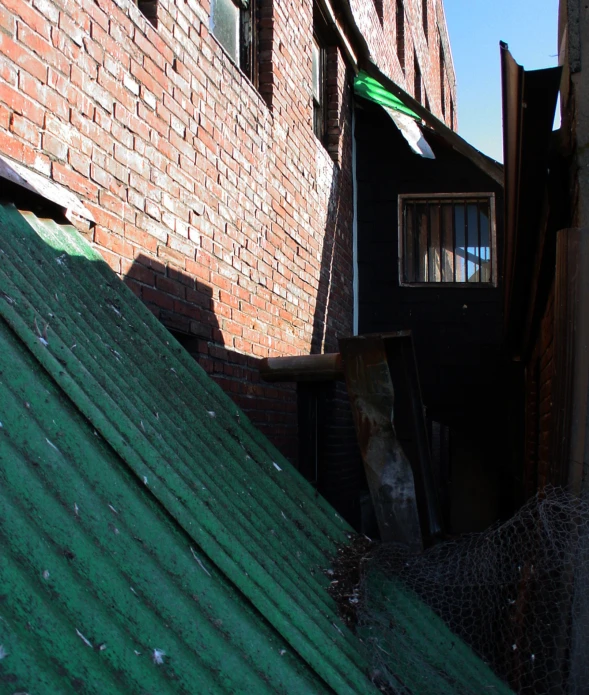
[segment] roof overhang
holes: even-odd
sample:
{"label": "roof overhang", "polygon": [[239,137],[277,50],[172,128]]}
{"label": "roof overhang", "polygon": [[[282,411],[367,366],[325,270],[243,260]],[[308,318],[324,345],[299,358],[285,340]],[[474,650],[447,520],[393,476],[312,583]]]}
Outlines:
{"label": "roof overhang", "polygon": [[503,187],[504,182],[502,165],[475,148],[450,128],[387,76],[379,68],[370,58],[361,62],[363,70],[371,77],[376,80],[387,90],[399,100],[428,126],[433,130],[453,149],[464,156],[497,183]]}
{"label": "roof overhang", "polygon": [[[341,18],[338,24],[339,31],[346,36],[346,44],[353,46],[354,59],[351,64],[355,73],[362,71],[368,76],[379,83],[381,87],[397,99],[411,112],[442,137],[447,144],[468,159],[497,183],[503,187],[503,168],[501,164],[483,154],[471,145],[439,119],[384,73],[376,63],[371,55],[368,44],[359,27],[349,0],[331,0],[330,8],[332,5],[331,13]],[[330,0],[320,0],[322,4],[328,4]]]}

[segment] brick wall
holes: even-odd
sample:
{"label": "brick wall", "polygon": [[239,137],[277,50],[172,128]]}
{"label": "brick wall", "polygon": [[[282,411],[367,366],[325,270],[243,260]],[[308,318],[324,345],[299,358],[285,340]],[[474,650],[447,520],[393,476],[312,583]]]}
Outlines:
{"label": "brick wall", "polygon": [[[395,82],[414,96],[414,55],[417,59],[422,75],[422,83],[423,104],[428,104],[432,112],[442,120],[457,129],[457,118],[451,123],[451,101],[455,112],[457,104],[456,79],[442,0],[427,0],[427,37],[424,29],[422,0],[404,0],[405,22],[405,69],[402,68],[395,49],[397,40],[396,4],[394,0],[351,0],[351,4],[357,23],[365,36],[372,55],[382,70]],[[441,95],[441,80],[445,83],[445,116],[442,112]],[[443,73],[440,64],[440,43],[444,58]]]}
{"label": "brick wall", "polygon": [[[261,3],[259,92],[238,69],[209,31],[209,0],[160,0],[155,29],[131,0],[0,0],[0,151],[75,191],[98,220],[95,228],[80,227],[112,267],[165,325],[177,333],[202,365],[293,461],[297,458],[296,389],[291,385],[267,385],[259,379],[258,359],[268,356],[337,350],[337,335],[349,335],[352,327],[352,272],[351,73],[339,48],[329,50],[328,133],[325,147],[313,135],[311,85],[312,0]],[[412,88],[413,77],[400,73],[394,52],[394,17],[386,2],[381,23],[372,0],[353,0],[366,15],[364,23],[379,62],[399,83]],[[432,1],[429,47],[424,45],[423,27],[411,27],[417,16],[417,0],[407,0],[408,57],[416,44],[431,109],[441,111],[435,96],[437,43],[436,12]]]}

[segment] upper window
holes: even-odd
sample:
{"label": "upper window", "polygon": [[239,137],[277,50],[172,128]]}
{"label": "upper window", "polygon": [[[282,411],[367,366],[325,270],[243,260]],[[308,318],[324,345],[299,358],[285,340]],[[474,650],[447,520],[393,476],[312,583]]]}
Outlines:
{"label": "upper window", "polygon": [[422,21],[424,34],[427,42],[428,38],[428,0],[422,0]]}
{"label": "upper window", "polygon": [[341,129],[340,125],[341,101],[339,92],[340,76],[341,78],[337,39],[319,5],[315,3],[313,9],[313,36],[311,45],[312,63],[311,88],[312,86],[313,131],[333,160],[339,164],[340,152],[340,139]]}
{"label": "upper window", "polygon": [[414,54],[414,98],[420,103],[422,103],[422,76],[416,54]]}
{"label": "upper window", "polygon": [[257,80],[256,59],[256,2],[249,0],[211,0],[210,28],[211,32],[242,71],[255,84]]}
{"label": "upper window", "polygon": [[323,142],[325,138],[326,130],[326,83],[325,79],[326,57],[326,49],[321,44],[316,34],[313,38],[312,49],[312,81],[313,103],[313,127],[316,137]]}
{"label": "upper window", "polygon": [[396,39],[397,55],[402,68],[405,69],[405,16],[403,0],[396,0]]}
{"label": "upper window", "polygon": [[136,0],[136,4],[141,12],[152,25],[157,29],[157,21],[158,19],[157,14],[158,6],[157,0]]}
{"label": "upper window", "polygon": [[442,41],[440,36],[439,51],[439,62],[440,84],[441,111],[444,118],[446,114],[446,108],[445,85],[445,73],[444,54]]}
{"label": "upper window", "polygon": [[493,193],[460,193],[458,194],[406,195],[399,196],[399,255],[400,281],[402,285],[429,284],[467,284],[475,286],[496,286],[497,276],[495,225],[495,201]]}

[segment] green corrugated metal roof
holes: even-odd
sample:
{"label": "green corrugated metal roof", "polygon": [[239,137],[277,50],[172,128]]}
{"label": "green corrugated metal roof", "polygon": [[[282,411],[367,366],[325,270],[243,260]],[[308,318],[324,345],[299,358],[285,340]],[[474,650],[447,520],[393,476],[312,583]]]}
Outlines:
{"label": "green corrugated metal roof", "polygon": [[[6,206],[0,208],[0,383],[0,548],[0,641],[8,655],[0,661],[0,675],[16,692],[51,693],[264,693],[373,692],[361,643],[341,623],[322,574],[339,542],[346,541],[347,526],[280,455],[74,230]],[[163,665],[153,663],[154,649],[164,650]]]}
{"label": "green corrugated metal roof", "polygon": [[355,76],[354,83],[354,90],[356,94],[385,107],[395,110],[410,116],[419,121],[422,119],[394,95],[366,73],[361,71]]}
{"label": "green corrugated metal roof", "polygon": [[[340,543],[348,541],[349,528],[272,446],[114,274],[74,229],[0,204],[0,556],[0,693],[27,692],[33,695],[103,695],[227,693],[354,694],[377,692],[369,679],[370,661],[365,645],[345,627],[326,588],[325,570]],[[397,591],[394,612],[422,614],[420,622],[406,621],[411,643],[394,648],[421,650],[425,641],[434,642],[445,628],[416,598],[406,599]],[[439,692],[453,692],[442,677]],[[435,665],[435,655],[424,649],[424,658]],[[402,679],[419,678],[403,671]]]}
{"label": "green corrugated metal roof", "polygon": [[471,695],[491,692],[497,695],[514,695],[509,687],[458,637],[454,634],[440,618],[409,589],[389,574],[373,566],[365,580],[365,592],[368,598],[366,609],[369,617],[358,633],[372,648],[375,658],[375,669],[379,671],[383,680],[390,683],[397,692],[424,695]]}

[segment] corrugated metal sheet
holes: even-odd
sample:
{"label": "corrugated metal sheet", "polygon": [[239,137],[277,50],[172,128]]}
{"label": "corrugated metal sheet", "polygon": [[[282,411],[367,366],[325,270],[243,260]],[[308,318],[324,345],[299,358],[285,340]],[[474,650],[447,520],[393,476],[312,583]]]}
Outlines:
{"label": "corrugated metal sheet", "polygon": [[513,695],[511,689],[497,677],[485,663],[458,637],[450,631],[446,624],[411,591],[391,575],[378,570],[378,564],[366,580],[365,591],[368,595],[371,618],[360,630],[360,635],[375,649],[376,665],[383,680],[391,685],[394,691],[406,695],[480,695],[487,692],[496,695]]}
{"label": "corrugated metal sheet", "polygon": [[390,109],[407,115],[419,121],[420,117],[408,107],[397,97],[384,87],[377,80],[370,76],[365,72],[362,71],[354,77],[354,89],[355,93],[380,105]]}
{"label": "corrugated metal sheet", "polygon": [[323,572],[338,543],[346,540],[347,526],[249,422],[74,230],[6,206],[0,208],[0,523],[0,641],[6,654],[0,661],[0,692],[65,693],[350,693],[373,692],[362,644],[345,628],[325,587],[328,581]]}
{"label": "corrugated metal sheet", "polygon": [[[366,646],[340,620],[323,571],[351,530],[265,439],[74,230],[0,204],[0,646],[0,694],[61,695],[146,695],[223,693],[346,694],[375,693]],[[373,597],[373,613],[383,612],[387,626],[403,622],[403,641],[392,644],[392,668],[402,683],[413,683],[415,693],[461,692],[439,667],[451,634],[418,599],[386,580]],[[456,659],[467,659],[459,684],[497,687],[482,663],[463,647],[450,658],[453,675],[461,670]],[[399,656],[411,652],[416,657],[408,668]],[[426,673],[428,689],[420,689]]]}

